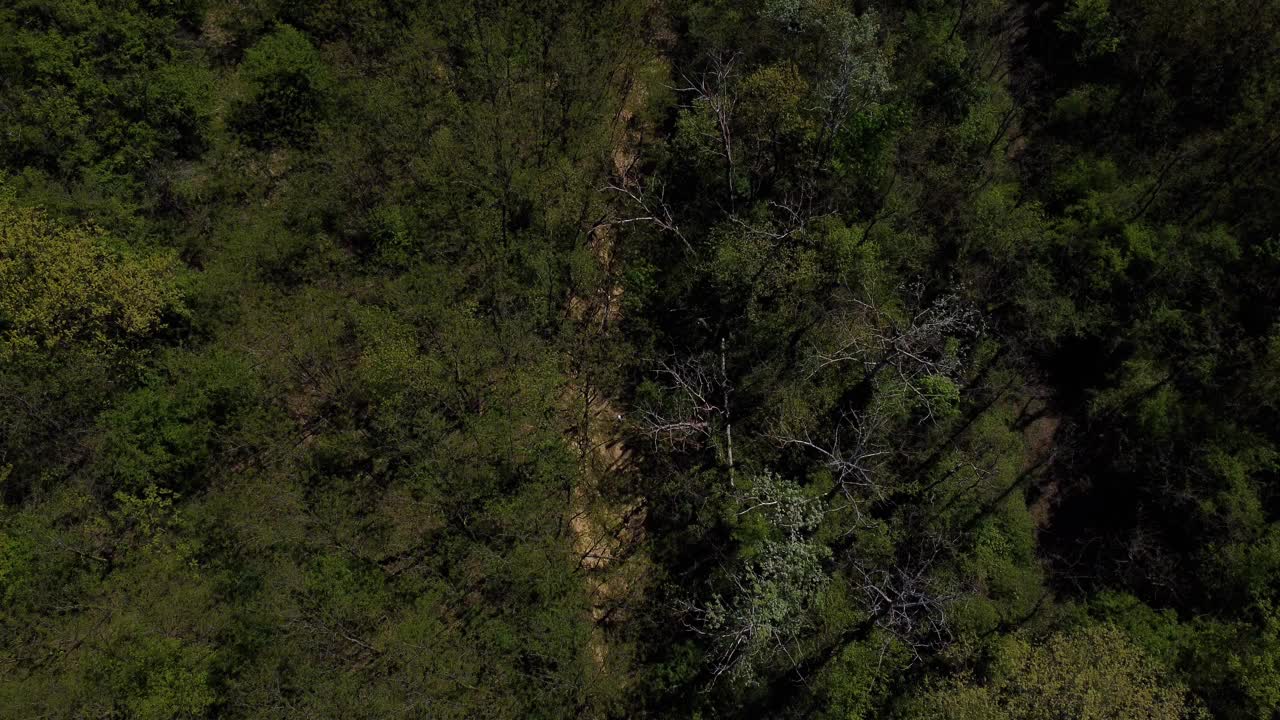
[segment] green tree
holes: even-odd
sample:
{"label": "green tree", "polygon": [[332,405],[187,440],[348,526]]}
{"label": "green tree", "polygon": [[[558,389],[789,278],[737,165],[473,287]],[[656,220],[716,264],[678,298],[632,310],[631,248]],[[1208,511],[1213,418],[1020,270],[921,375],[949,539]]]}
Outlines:
{"label": "green tree", "polygon": [[232,114],[231,126],[257,147],[306,144],[312,140],[318,123],[325,118],[332,101],[332,81],[330,70],[305,34],[289,25],[281,25],[247,51],[240,69],[248,86],[248,97],[239,102]]}

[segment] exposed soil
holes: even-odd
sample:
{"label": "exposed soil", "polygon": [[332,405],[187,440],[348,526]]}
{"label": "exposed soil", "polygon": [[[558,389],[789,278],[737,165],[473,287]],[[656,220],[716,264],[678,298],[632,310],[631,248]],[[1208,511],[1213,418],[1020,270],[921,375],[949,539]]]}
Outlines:
{"label": "exposed soil", "polygon": [[[584,573],[595,625],[589,650],[599,668],[608,668],[612,649],[607,636],[608,628],[626,620],[628,603],[642,588],[647,574],[648,561],[643,552],[645,510],[639,498],[625,496],[626,477],[636,471],[625,442],[622,416],[613,399],[591,385],[589,378],[576,377],[566,391],[575,413],[580,418],[577,431],[581,462],[576,484],[571,491],[568,524],[572,545]],[[570,316],[582,323],[593,333],[607,334],[620,321],[622,285],[615,281],[614,227],[603,222],[590,230],[589,242],[593,255],[609,280],[591,297],[572,296],[569,300]],[[630,172],[637,155],[638,134],[632,127],[633,110],[643,99],[643,89],[632,84],[614,121],[614,134],[611,155],[613,173],[620,179]]]}

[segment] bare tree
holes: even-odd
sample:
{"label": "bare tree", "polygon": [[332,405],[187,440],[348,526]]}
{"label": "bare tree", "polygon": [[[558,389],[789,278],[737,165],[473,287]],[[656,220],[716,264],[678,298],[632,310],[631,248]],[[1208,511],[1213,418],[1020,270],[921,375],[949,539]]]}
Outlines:
{"label": "bare tree", "polygon": [[820,211],[814,207],[814,194],[812,188],[808,188],[794,197],[789,197],[780,202],[769,200],[765,206],[770,212],[771,218],[769,222],[750,222],[735,214],[729,216],[729,221],[740,228],[745,236],[762,239],[772,245],[776,245],[805,231],[813,221],[835,214],[829,210]]}
{"label": "bare tree", "polygon": [[849,503],[844,509],[852,510],[856,519],[862,519],[862,505],[866,499],[883,497],[882,488],[875,468],[880,459],[893,452],[883,441],[883,432],[886,422],[882,414],[873,411],[863,413],[853,412],[845,414],[827,437],[815,436],[811,430],[795,430],[785,426],[770,436],[776,442],[784,446],[797,446],[817,453],[822,459],[823,465],[831,472],[837,487]]}
{"label": "bare tree", "polygon": [[733,90],[734,66],[739,54],[735,53],[715,53],[710,56],[707,69],[693,78],[682,74],[685,85],[675,89],[680,92],[689,93],[694,96],[694,106],[708,110],[714,122],[716,135],[713,139],[718,146],[717,153],[725,160],[725,179],[732,209],[735,194],[736,168],[734,149],[734,116],[738,100]]}
{"label": "bare tree", "polygon": [[954,295],[948,295],[927,304],[921,302],[922,289],[915,285],[908,292],[909,305],[919,308],[906,314],[906,322],[872,304],[855,298],[833,315],[828,330],[830,349],[815,348],[809,378],[828,367],[846,363],[859,364],[869,381],[888,368],[897,381],[882,389],[866,407],[844,411],[834,425],[819,429],[797,427],[784,420],[770,436],[777,444],[801,448],[816,454],[831,474],[857,520],[861,520],[864,503],[885,497],[885,486],[876,469],[894,451],[887,437],[887,424],[896,403],[914,402],[924,409],[923,422],[932,419],[945,387],[955,388],[955,384],[936,380],[957,377],[964,361],[950,339],[976,335],[983,329],[980,315]]}
{"label": "bare tree", "polygon": [[932,571],[947,543],[943,539],[934,537],[929,541],[924,551],[914,558],[888,569],[869,567],[856,561],[851,566],[856,574],[854,582],[862,596],[864,610],[872,616],[874,623],[908,647],[919,657],[922,651],[943,647],[952,640],[947,609],[960,593],[941,587],[939,581],[932,576]]}
{"label": "bare tree", "polygon": [[719,399],[723,382],[720,375],[702,359],[686,359],[673,358],[656,361],[655,375],[671,395],[671,402],[661,407],[647,406],[639,409],[640,429],[656,442],[663,442],[678,449],[700,444],[712,435],[712,421],[726,412]]}
{"label": "bare tree", "polygon": [[859,363],[872,380],[885,369],[891,369],[900,381],[898,390],[921,402],[927,420],[933,419],[938,392],[937,384],[927,382],[928,378],[956,379],[963,367],[963,357],[958,347],[949,347],[951,340],[976,337],[984,331],[984,321],[979,313],[956,294],[944,295],[928,303],[923,302],[923,286],[915,284],[905,288],[907,297],[907,311],[901,314],[891,313],[881,307],[854,297],[833,315],[829,326],[831,341],[827,348],[815,348],[810,377],[831,366],[843,363]]}
{"label": "bare tree", "polygon": [[639,212],[635,215],[614,220],[597,222],[597,227],[605,225],[622,225],[640,222],[648,223],[679,238],[690,253],[694,252],[694,248],[679,227],[672,210],[665,197],[666,184],[654,177],[642,183],[627,173],[618,180],[607,183],[602,189],[622,195]]}
{"label": "bare tree", "polygon": [[667,394],[668,402],[639,408],[639,429],[656,443],[664,443],[674,449],[698,448],[722,432],[731,484],[733,480],[734,466],[731,405],[732,385],[727,374],[725,342],[722,338],[718,357],[708,354],[691,358],[670,358],[655,362],[655,373]]}

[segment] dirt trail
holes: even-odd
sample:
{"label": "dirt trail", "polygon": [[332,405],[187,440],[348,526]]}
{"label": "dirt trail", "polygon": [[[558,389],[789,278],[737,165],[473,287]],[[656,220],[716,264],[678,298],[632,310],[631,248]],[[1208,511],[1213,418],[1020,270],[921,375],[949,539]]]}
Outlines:
{"label": "dirt trail", "polygon": [[[626,493],[627,478],[636,471],[624,440],[622,415],[612,398],[606,395],[584,374],[574,373],[567,395],[578,421],[577,431],[580,454],[580,469],[570,497],[568,525],[573,547],[585,576],[595,624],[589,650],[596,665],[603,670],[610,666],[611,648],[607,634],[609,626],[626,620],[628,601],[641,591],[647,572],[647,559],[640,550],[643,540],[645,512],[640,500]],[[623,288],[615,279],[614,228],[605,222],[591,229],[588,242],[594,257],[608,279],[593,296],[569,298],[570,316],[583,324],[590,336],[588,342],[603,340],[619,321]],[[614,120],[611,156],[613,174],[620,181],[634,164],[637,154],[638,134],[632,127],[633,108],[643,101],[643,87],[631,85]]]}

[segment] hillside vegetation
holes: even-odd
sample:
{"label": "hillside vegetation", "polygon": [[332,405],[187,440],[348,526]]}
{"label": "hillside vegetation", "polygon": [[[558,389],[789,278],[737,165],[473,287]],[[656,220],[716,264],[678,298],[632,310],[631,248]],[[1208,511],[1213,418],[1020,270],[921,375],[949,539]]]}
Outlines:
{"label": "hillside vegetation", "polygon": [[0,4],[0,718],[783,718],[1012,720],[1263,719],[1280,716],[1280,0],[6,0]]}

